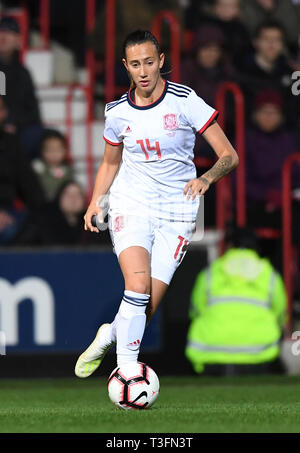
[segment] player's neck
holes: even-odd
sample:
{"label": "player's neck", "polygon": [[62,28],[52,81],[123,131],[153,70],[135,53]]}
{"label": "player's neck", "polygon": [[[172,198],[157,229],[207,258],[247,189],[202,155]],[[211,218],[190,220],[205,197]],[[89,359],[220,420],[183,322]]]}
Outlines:
{"label": "player's neck", "polygon": [[165,82],[160,76],[154,88],[150,93],[146,91],[142,90],[138,88],[135,89],[135,104],[139,106],[145,106],[153,103],[158,99],[159,99],[162,94],[165,87]]}

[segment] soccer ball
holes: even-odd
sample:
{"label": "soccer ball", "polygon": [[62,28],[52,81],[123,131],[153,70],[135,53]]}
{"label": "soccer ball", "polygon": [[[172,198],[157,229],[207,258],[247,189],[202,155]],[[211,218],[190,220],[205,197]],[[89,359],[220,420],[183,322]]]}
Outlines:
{"label": "soccer ball", "polygon": [[154,370],[144,363],[138,362],[130,362],[114,369],[108,379],[108,391],[109,397],[114,404],[119,408],[127,410],[138,409],[136,410],[146,409],[153,405],[157,398],[159,393],[159,380]]}

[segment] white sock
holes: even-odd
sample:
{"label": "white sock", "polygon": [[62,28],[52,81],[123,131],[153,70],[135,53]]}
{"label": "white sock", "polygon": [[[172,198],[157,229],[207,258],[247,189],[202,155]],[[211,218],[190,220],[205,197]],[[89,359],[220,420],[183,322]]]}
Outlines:
{"label": "white sock", "polygon": [[[111,329],[109,333],[109,341],[112,342],[116,342],[117,338],[117,324],[119,315],[119,311],[110,325],[111,327]],[[133,292],[128,290],[125,290],[126,292],[128,291],[128,294],[129,296],[133,294],[133,295],[135,294],[139,296],[145,296],[144,294],[138,293]],[[147,297],[149,296],[147,295],[146,295]]]}
{"label": "white sock", "polygon": [[138,357],[139,351],[145,328],[146,320],[146,316],[145,311],[151,295],[133,292],[125,289],[123,298],[118,312],[112,324],[112,332],[116,330],[117,348],[117,363],[120,367],[123,363],[130,362],[136,362]]}

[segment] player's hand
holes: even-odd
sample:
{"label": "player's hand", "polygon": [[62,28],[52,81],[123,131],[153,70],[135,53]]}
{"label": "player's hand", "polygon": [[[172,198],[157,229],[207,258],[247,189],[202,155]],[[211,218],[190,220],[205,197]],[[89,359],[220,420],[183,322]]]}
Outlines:
{"label": "player's hand", "polygon": [[193,179],[189,181],[186,185],[184,189],[184,195],[187,195],[187,199],[193,198],[191,199],[194,200],[198,193],[200,195],[198,196],[204,195],[207,190],[209,189],[210,185],[209,181],[205,178],[204,177],[200,177],[200,178]]}
{"label": "player's hand", "polygon": [[99,233],[99,232],[98,228],[94,227],[91,222],[92,217],[95,215],[97,215],[99,219],[103,219],[102,209],[100,207],[96,206],[93,204],[91,204],[88,208],[84,217],[84,223],[85,221],[84,228],[87,232],[88,231]]}

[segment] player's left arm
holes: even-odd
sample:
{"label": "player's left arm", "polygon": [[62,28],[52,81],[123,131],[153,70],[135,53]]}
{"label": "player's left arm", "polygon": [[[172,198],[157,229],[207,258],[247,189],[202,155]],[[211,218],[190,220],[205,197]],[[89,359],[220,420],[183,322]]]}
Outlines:
{"label": "player's left arm", "polygon": [[211,184],[216,182],[224,176],[226,175],[238,166],[239,160],[238,155],[227,138],[220,126],[215,122],[205,130],[202,134],[218,156],[217,162],[205,173],[198,178],[190,180],[186,185],[184,191],[184,195],[188,194],[188,198],[192,198],[194,200],[198,193],[202,196],[207,191]]}

